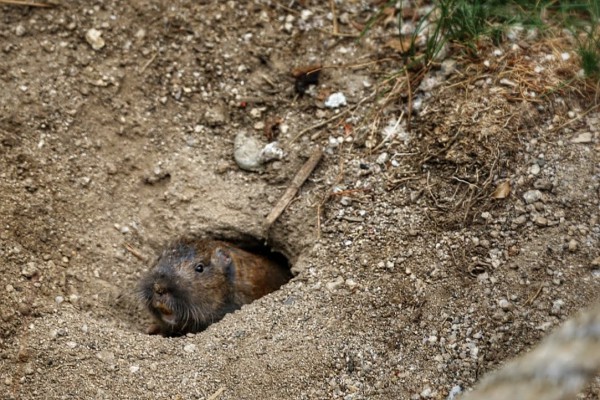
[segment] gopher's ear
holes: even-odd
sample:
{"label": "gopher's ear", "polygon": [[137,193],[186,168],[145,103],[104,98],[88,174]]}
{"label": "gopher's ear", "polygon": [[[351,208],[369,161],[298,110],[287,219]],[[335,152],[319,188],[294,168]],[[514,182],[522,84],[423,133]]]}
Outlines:
{"label": "gopher's ear", "polygon": [[214,249],[211,259],[211,264],[221,271],[226,272],[230,269],[232,262],[231,256],[227,250],[221,247],[218,247]]}

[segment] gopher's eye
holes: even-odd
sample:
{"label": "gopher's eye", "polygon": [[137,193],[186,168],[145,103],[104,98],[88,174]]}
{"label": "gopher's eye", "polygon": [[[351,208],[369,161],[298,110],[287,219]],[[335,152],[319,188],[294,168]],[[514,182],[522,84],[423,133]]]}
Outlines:
{"label": "gopher's eye", "polygon": [[194,268],[196,272],[200,273],[204,271],[204,265],[202,263],[198,263],[200,264],[197,264]]}

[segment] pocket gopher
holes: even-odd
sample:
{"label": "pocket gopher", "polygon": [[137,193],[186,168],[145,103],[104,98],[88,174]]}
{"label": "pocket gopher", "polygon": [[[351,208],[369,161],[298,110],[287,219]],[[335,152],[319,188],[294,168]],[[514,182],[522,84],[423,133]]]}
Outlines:
{"label": "pocket gopher", "polygon": [[159,333],[165,336],[175,336],[203,330],[212,323],[218,321],[225,315],[279,288],[292,277],[289,271],[266,257],[248,252],[223,241],[200,239],[181,239],[164,250],[149,274],[142,279],[138,288],[141,299],[155,319],[155,323],[148,328],[148,333],[153,334]]}

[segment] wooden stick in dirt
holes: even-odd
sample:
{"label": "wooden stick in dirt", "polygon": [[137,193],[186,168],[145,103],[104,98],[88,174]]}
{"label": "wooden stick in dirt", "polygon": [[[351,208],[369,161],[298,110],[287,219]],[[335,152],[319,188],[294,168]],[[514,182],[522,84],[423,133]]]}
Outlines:
{"label": "wooden stick in dirt", "polygon": [[318,148],[313,151],[310,157],[300,169],[295,176],[284,194],[266,218],[266,229],[268,230],[270,227],[284,211],[296,194],[300,188],[313,171],[323,155],[322,149]]}
{"label": "wooden stick in dirt", "polygon": [[225,391],[225,387],[222,387],[220,388],[207,399],[209,400],[215,400]]}
{"label": "wooden stick in dirt", "polygon": [[124,246],[126,250],[127,250],[134,256],[140,260],[145,262],[147,261],[147,257],[146,257],[138,250],[130,244],[129,243],[125,243]]}
{"label": "wooden stick in dirt", "polygon": [[44,3],[36,2],[25,0],[0,0],[0,4],[17,5],[25,6],[38,7],[43,7],[45,8],[53,6],[53,4]]}

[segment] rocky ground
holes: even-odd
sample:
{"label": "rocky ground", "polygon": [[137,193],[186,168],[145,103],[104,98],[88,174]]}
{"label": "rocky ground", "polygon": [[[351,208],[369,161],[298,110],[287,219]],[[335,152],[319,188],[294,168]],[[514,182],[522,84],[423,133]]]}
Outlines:
{"label": "rocky ground", "polygon": [[[579,76],[574,40],[568,37],[517,36],[497,46],[481,43],[480,58],[449,56],[424,76],[413,75],[409,84],[400,71],[394,11],[387,10],[364,38],[355,38],[375,13],[376,1],[336,2],[333,11],[326,2],[115,1],[110,0],[61,5],[47,8],[0,5],[0,295],[0,393],[2,398],[104,398],[253,399],[257,398],[438,399],[472,388],[483,374],[531,347],[577,310],[597,302],[600,287],[599,218],[600,172],[599,122],[594,93]],[[147,317],[133,296],[136,284],[164,243],[184,234],[264,235],[263,221],[316,146],[324,148],[324,158],[268,235],[271,246],[289,256],[296,277],[280,290],[245,307],[201,333],[176,339],[145,335]],[[242,171],[233,159],[234,140],[241,133],[266,145],[273,134],[286,155],[255,172]],[[291,70],[313,64],[324,65],[318,84],[299,94]],[[348,104],[332,109],[325,105],[331,93],[343,92]],[[600,395],[598,378],[580,397],[592,399]]]}

